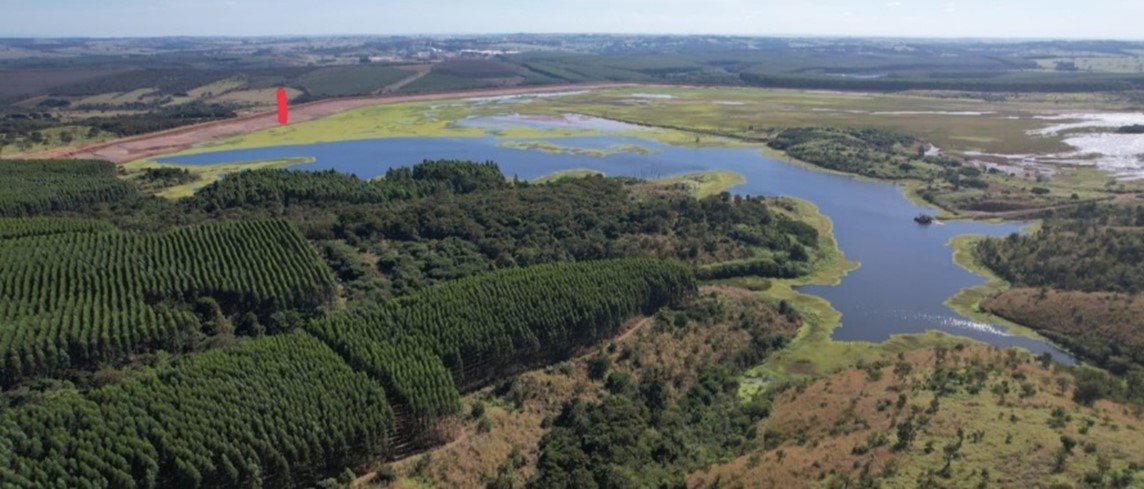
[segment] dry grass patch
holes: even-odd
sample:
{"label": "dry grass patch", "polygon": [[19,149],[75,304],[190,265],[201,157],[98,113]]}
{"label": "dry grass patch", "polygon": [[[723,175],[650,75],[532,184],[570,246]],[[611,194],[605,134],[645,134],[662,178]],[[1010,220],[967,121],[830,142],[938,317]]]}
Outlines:
{"label": "dry grass patch", "polygon": [[[1144,464],[1144,420],[1130,407],[1102,400],[1090,408],[1073,403],[1069,375],[1041,365],[1027,354],[977,345],[946,350],[930,349],[906,353],[892,364],[870,365],[845,371],[794,387],[776,398],[773,416],[759,425],[763,447],[739,459],[692,474],[690,487],[817,487],[920,487],[999,487],[1049,487],[1055,483],[1078,488],[1085,477],[1095,477],[1106,460],[1105,482],[1128,471],[1131,464]],[[900,426],[908,422],[914,428],[912,442],[898,447]],[[1059,464],[1064,437],[1076,443]]]}

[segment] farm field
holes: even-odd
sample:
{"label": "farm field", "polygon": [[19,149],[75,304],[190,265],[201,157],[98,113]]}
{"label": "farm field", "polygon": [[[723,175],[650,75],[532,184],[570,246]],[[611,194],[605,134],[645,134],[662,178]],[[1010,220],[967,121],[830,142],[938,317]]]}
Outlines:
{"label": "farm field", "polygon": [[366,95],[380,92],[386,87],[414,75],[414,72],[397,67],[379,66],[326,68],[313,71],[302,76],[295,81],[305,92],[315,97],[345,96],[354,95]]}
{"label": "farm field", "polygon": [[[736,182],[734,175],[691,175],[660,184],[598,178],[563,180],[544,186],[514,185],[490,163],[431,162],[392,171],[385,180],[365,181],[339,174],[251,170],[208,186],[180,202],[105,190],[113,182],[126,191],[135,181],[115,179],[112,164],[21,161],[5,169],[32,176],[0,211],[19,217],[0,220],[0,250],[11,255],[0,274],[8,283],[3,303],[4,385],[0,427],[20,441],[62,428],[57,413],[75,413],[59,446],[80,447],[112,462],[75,462],[67,450],[44,456],[21,441],[5,448],[4,476],[29,487],[52,479],[112,486],[131,481],[145,488],[159,485],[148,481],[209,478],[236,484],[273,467],[277,482],[315,480],[448,441],[450,427],[462,414],[459,395],[486,385],[495,374],[550,364],[596,346],[637,316],[649,316],[665,306],[683,307],[697,288],[688,265],[658,260],[650,249],[621,246],[608,254],[619,259],[567,261],[564,256],[590,257],[593,248],[566,241],[566,256],[502,242],[502,225],[488,221],[489,232],[444,242],[423,238],[430,230],[412,232],[405,244],[369,236],[366,228],[345,229],[362,245],[376,246],[378,275],[362,270],[362,256],[344,241],[316,238],[334,231],[330,210],[350,205],[365,211],[381,204],[419,214],[421,205],[453,205],[470,212],[522,213],[553,212],[574,224],[568,206],[617,223],[632,205],[681,213],[735,216],[738,228],[785,236],[770,244],[720,240],[732,224],[708,220],[710,229],[681,228],[668,240],[657,234],[663,256],[687,256],[683,249],[691,239],[710,240],[692,260],[707,261],[797,247],[786,236],[810,231],[789,218],[756,219],[772,205],[766,201],[705,199],[701,208],[693,197]],[[765,300],[750,306],[767,312],[767,324],[731,327],[739,337],[794,331],[792,319],[779,320]],[[36,186],[61,186],[45,176],[71,183],[78,196],[56,202]],[[258,449],[274,439],[323,453],[322,457]],[[317,412],[340,413],[301,432],[285,428]],[[452,264],[421,254],[418,245],[460,254]],[[144,168],[140,180],[178,180],[176,172]],[[153,477],[134,476],[127,454],[156,469]],[[180,396],[188,393],[211,402],[174,410]],[[252,217],[276,206],[291,216],[264,221]],[[310,381],[325,387],[302,403],[299,387]],[[92,323],[67,319],[88,317],[101,321],[100,334],[84,332]],[[139,420],[146,422],[146,442],[131,436]],[[552,199],[543,207],[519,205],[541,196]],[[677,363],[677,374],[693,383],[696,375]],[[725,393],[726,409],[737,409],[737,394]],[[528,240],[559,241],[539,229]],[[40,216],[58,212],[78,213],[86,218]],[[79,474],[58,468],[74,462],[84,468]],[[117,229],[122,226],[167,231],[143,233]],[[621,224],[642,237],[639,222]],[[471,311],[464,316],[438,314],[441,310]],[[274,463],[254,454],[277,453]],[[117,297],[107,304],[86,297]],[[488,257],[466,238],[482,242]],[[231,440],[220,433],[247,432]],[[586,235],[603,246],[603,236]],[[425,268],[410,275],[408,265]],[[396,258],[402,266],[381,265]],[[465,327],[474,335],[455,336]],[[224,469],[237,461],[244,469]]]}
{"label": "farm field", "polygon": [[[0,487],[421,489],[676,488],[1144,488],[1144,300],[1144,73],[1144,43],[1135,41],[957,40],[583,34],[0,39],[0,421]],[[282,126],[273,110],[280,87],[288,93],[291,120]]]}
{"label": "farm field", "polygon": [[[806,126],[858,133],[872,129],[911,136],[912,145],[882,150],[892,164],[860,174],[868,177],[913,180],[908,186],[912,199],[937,205],[953,215],[971,216],[1025,212],[1045,207],[1113,198],[1118,194],[1144,190],[1140,180],[1123,180],[1109,184],[1117,175],[1093,169],[1090,162],[1059,163],[1059,155],[1070,154],[1073,133],[1045,130],[1072,116],[1089,102],[1082,98],[1069,101],[1017,100],[1001,103],[932,96],[818,92],[779,90],[641,86],[498,98],[449,99],[434,97],[435,102],[411,102],[364,107],[318,119],[204,143],[179,155],[290,144],[304,144],[397,137],[470,137],[491,135],[512,139],[507,146],[602,155],[601,150],[567,147],[559,143],[560,138],[600,134],[591,121],[550,124],[543,118],[591,117],[633,124],[632,130],[618,130],[618,134],[658,140],[670,144],[707,147],[755,145],[800,164],[804,154],[823,154],[814,146],[775,151],[775,140]],[[942,166],[951,160],[920,161],[914,150],[972,162],[977,169],[963,175],[981,176],[965,187]],[[469,122],[487,117],[505,118],[504,126],[483,126]],[[857,167],[825,167],[854,174]],[[1032,186],[1047,189],[1047,193],[1030,193]],[[837,153],[851,150],[826,148],[828,155]],[[1101,165],[1114,156],[1100,156],[1096,164]],[[922,171],[898,171],[908,166],[919,167]],[[1124,175],[1135,175],[1138,170],[1121,170]],[[540,141],[518,141],[530,138],[544,138]]]}
{"label": "farm field", "polygon": [[[1004,103],[908,95],[814,92],[787,90],[703,88],[674,88],[652,86],[594,91],[559,97],[537,97],[519,105],[503,106],[459,99],[453,104],[417,104],[363,109],[295,127],[288,142],[335,141],[334,129],[343,129],[341,138],[391,137],[424,134],[423,127],[436,127],[435,134],[466,135],[474,131],[445,131],[447,124],[462,117],[496,114],[508,110],[525,114],[553,115],[579,113],[608,119],[749,137],[762,137],[774,129],[820,126],[841,127],[875,127],[896,130],[911,130],[940,147],[954,152],[975,151],[986,153],[1059,152],[1069,149],[1058,137],[1030,136],[1029,132],[1050,125],[1036,116],[1091,108],[1086,100],[1058,103],[1016,100]],[[240,143],[232,141],[216,145],[211,149],[232,149],[262,145],[270,142],[254,136]]]}
{"label": "farm field", "polygon": [[[269,128],[277,128],[278,124],[274,113],[261,112],[227,120],[216,121],[162,133],[142,135],[95,145],[75,148],[58,148],[20,155],[42,158],[75,157],[97,157],[120,163],[134,161],[147,156],[160,155],[221,140],[227,140],[266,137]],[[570,89],[572,86],[547,86],[543,87],[521,87],[475,90],[457,93],[344,98],[293,105],[291,109],[291,129],[300,123],[343,113],[352,109],[417,101],[445,100],[460,97],[492,97],[508,95],[540,93]],[[575,89],[591,89],[609,85],[576,85]],[[320,140],[313,135],[306,138],[293,140],[314,142]],[[336,133],[320,136],[332,140],[338,137]]]}
{"label": "farm field", "polygon": [[[262,89],[238,90],[228,92],[211,98],[212,101],[219,102],[232,102],[250,106],[263,107],[268,107],[275,106],[277,102],[276,96],[278,88],[264,88]],[[288,100],[295,99],[304,93],[294,88],[289,88],[284,90],[286,91]]]}

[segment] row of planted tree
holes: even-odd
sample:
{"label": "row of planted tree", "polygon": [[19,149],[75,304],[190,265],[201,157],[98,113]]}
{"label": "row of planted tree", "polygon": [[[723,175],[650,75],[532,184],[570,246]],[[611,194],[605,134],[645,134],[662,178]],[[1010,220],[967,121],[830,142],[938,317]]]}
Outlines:
{"label": "row of planted tree", "polygon": [[[683,266],[664,262],[638,259],[558,264],[506,270],[431,287],[385,305],[330,315],[310,322],[303,331],[243,341],[236,346],[194,355],[126,381],[79,394],[71,392],[7,411],[0,418],[0,481],[11,487],[291,487],[306,484],[357,461],[393,453],[402,437],[409,438],[459,410],[459,392],[492,379],[493,373],[563,358],[574,348],[615,332],[627,318],[691,296],[695,289],[694,276]],[[409,413],[400,420],[393,412]]]}

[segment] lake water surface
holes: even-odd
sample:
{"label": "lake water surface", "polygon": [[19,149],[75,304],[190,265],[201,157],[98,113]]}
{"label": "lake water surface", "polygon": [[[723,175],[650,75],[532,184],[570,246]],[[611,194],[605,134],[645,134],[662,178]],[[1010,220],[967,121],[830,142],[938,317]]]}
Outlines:
{"label": "lake water surface", "polygon": [[920,212],[934,212],[907,201],[897,186],[815,171],[765,157],[758,148],[691,148],[671,146],[640,138],[604,136],[578,138],[561,138],[552,142],[561,146],[601,149],[635,145],[653,150],[651,154],[621,153],[599,157],[569,154],[555,154],[502,147],[503,138],[392,138],[238,150],[164,158],[161,163],[206,164],[310,156],[317,161],[297,167],[303,170],[334,169],[367,178],[383,174],[388,168],[406,166],[428,159],[495,160],[506,175],[532,179],[569,169],[594,169],[612,176],[652,178],[710,170],[730,170],[743,174],[748,181],[730,192],[746,195],[784,195],[812,201],[834,221],[836,239],[848,259],[861,261],[862,267],[846,276],[838,286],[808,286],[800,290],[828,299],[843,315],[841,327],[834,331],[834,339],[882,342],[892,335],[936,330],[969,337],[1002,347],[1019,346],[1036,353],[1049,352],[1059,361],[1072,362],[1071,358],[1047,342],[1006,334],[1003,328],[966,319],[945,306],[943,302],[965,287],[984,283],[984,279],[954,265],[948,240],[962,234],[1005,235],[1019,231],[1020,223],[952,222],[923,227],[911,221]]}

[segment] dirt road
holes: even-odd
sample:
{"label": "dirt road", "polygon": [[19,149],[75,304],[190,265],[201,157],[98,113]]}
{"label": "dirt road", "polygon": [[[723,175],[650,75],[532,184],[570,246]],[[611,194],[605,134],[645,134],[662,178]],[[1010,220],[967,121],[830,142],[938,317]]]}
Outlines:
{"label": "dirt road", "polygon": [[[119,163],[123,163],[147,157],[181,151],[203,143],[220,140],[278,126],[276,110],[236,118],[182,127],[159,132],[125,138],[79,148],[63,148],[15,156],[22,158],[58,159],[63,158],[97,158]],[[290,108],[290,122],[294,123],[312,120],[349,110],[368,106],[460,98],[515,95],[636,86],[635,84],[615,83],[595,83],[483,89],[415,95],[388,95],[322,100],[298,105]]]}
{"label": "dirt road", "polygon": [[385,87],[378,91],[373,92],[374,95],[383,94],[391,94],[397,92],[406,86],[428,75],[431,71],[432,65],[425,64],[427,65],[419,65],[411,67],[413,72],[411,76]]}

